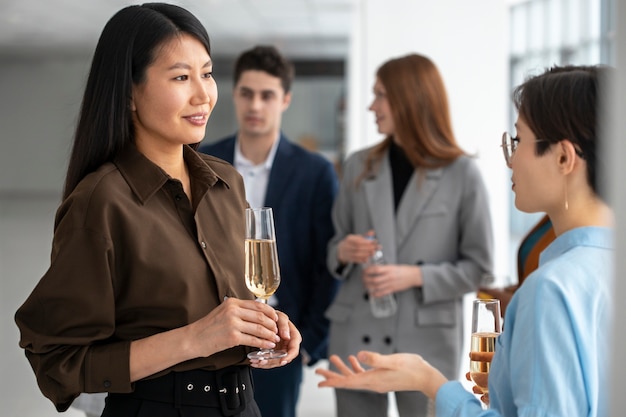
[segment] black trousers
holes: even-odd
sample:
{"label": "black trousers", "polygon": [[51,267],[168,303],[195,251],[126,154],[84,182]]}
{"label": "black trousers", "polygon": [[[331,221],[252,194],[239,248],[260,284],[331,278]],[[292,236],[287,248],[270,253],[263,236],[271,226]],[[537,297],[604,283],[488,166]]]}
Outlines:
{"label": "black trousers", "polygon": [[287,365],[270,369],[253,369],[251,370],[255,386],[254,393],[255,399],[263,416],[274,417],[296,417],[297,413],[297,407],[301,385],[303,378],[303,366],[300,354],[299,356]]}
{"label": "black trousers", "polygon": [[233,366],[217,371],[196,370],[183,372],[173,372],[157,378],[135,382],[135,392],[123,394],[110,393],[107,397],[106,404],[102,417],[255,417],[262,417],[258,407],[254,400],[252,382],[249,368],[245,366]]}

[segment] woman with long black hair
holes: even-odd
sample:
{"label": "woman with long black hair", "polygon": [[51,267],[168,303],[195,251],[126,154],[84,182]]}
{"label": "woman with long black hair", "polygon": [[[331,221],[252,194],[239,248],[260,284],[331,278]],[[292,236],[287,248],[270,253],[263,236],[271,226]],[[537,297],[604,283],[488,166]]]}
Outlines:
{"label": "woman with long black hair", "polygon": [[251,348],[271,348],[279,344],[288,350],[288,357],[272,362],[257,362],[254,366],[269,368],[286,364],[298,355],[301,336],[285,315],[254,299],[244,283],[244,237],[246,201],[242,179],[235,169],[224,161],[197,153],[194,149],[204,136],[207,122],[217,100],[208,35],[198,19],[181,7],[159,3],[122,8],[105,26],[95,52],[84,95],[65,184],[64,199],[56,215],[51,266],[15,316],[21,332],[20,342],[35,372],[41,391],[63,412],[81,392],[109,392],[103,416],[260,416],[253,397],[247,353]]}

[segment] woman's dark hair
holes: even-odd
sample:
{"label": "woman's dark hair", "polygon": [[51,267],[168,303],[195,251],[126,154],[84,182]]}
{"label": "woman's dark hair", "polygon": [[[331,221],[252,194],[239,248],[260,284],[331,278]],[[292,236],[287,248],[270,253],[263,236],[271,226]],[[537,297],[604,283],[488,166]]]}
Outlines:
{"label": "woman's dark hair", "polygon": [[285,94],[289,93],[295,72],[293,64],[280,54],[280,53],[274,46],[266,46],[260,45],[244,52],[238,57],[235,64],[234,77],[234,85],[237,84],[243,72],[251,70],[262,71],[280,79]]}
{"label": "woman's dark hair", "polygon": [[[435,64],[427,57],[415,53],[386,61],[375,74],[385,89],[392,115],[396,136],[408,158],[416,169],[438,168],[449,164],[465,153],[458,145],[453,132],[446,89],[442,78]],[[371,174],[394,139],[394,136],[388,136],[385,140],[373,148],[368,155],[363,173],[357,182]]]}
{"label": "woman's dark hair", "polygon": [[130,106],[132,95],[132,87],[144,81],[147,67],[152,64],[160,47],[168,41],[184,34],[191,35],[203,44],[210,56],[210,44],[207,32],[198,19],[185,9],[177,6],[161,3],[147,3],[142,5],[129,6],[116,13],[105,25],[95,50],[81,106],[64,188],[64,199],[68,196],[82,179],[106,162],[110,161],[129,143],[134,141],[134,130]]}
{"label": "woman's dark hair", "polygon": [[599,195],[597,172],[598,140],[599,129],[598,125],[603,81],[608,75],[609,68],[604,66],[553,66],[540,75],[531,77],[513,91],[513,100],[519,115],[525,122],[540,141],[536,142],[535,149],[537,155],[543,155],[551,145],[567,139],[573,144],[579,154],[587,163],[587,180],[595,193]]}

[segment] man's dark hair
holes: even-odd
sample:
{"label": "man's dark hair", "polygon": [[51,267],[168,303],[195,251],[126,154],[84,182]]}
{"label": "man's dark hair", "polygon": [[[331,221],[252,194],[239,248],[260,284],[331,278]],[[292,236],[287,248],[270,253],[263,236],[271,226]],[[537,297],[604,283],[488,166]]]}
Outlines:
{"label": "man's dark hair", "polygon": [[234,85],[237,85],[242,73],[251,70],[262,71],[280,79],[285,94],[289,93],[295,72],[293,64],[286,59],[274,46],[266,46],[260,45],[244,52],[239,56],[235,64],[234,79]]}

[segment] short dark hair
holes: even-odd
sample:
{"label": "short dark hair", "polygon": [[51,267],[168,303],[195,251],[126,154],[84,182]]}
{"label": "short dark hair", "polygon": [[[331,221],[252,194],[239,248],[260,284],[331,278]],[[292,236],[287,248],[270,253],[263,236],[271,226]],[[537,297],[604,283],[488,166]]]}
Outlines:
{"label": "short dark hair", "polygon": [[157,51],[167,41],[185,34],[192,36],[203,44],[210,56],[210,43],[208,34],[198,19],[186,10],[178,6],[161,3],[148,3],[126,7],[120,10],[105,25],[95,50],[82,102],[74,138],[74,142],[66,176],[64,191],[64,198],[68,196],[82,179],[104,163],[113,160],[120,150],[130,142],[134,142],[134,129],[130,107],[132,95],[132,87],[144,81],[147,67],[153,62]]}
{"label": "short dark hair", "polygon": [[237,85],[244,71],[255,70],[265,72],[281,80],[281,84],[285,93],[290,92],[295,73],[293,64],[284,57],[275,47],[259,45],[249,50],[243,52],[237,59],[235,64],[234,79],[234,85]]}
{"label": "short dark hair", "polygon": [[594,192],[599,195],[597,165],[598,154],[599,118],[603,85],[602,82],[608,77],[609,67],[603,66],[553,66],[540,75],[531,77],[513,91],[513,100],[520,116],[540,141],[535,144],[537,155],[543,155],[551,145],[565,139],[570,140],[587,163],[587,179]]}

